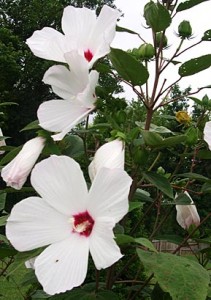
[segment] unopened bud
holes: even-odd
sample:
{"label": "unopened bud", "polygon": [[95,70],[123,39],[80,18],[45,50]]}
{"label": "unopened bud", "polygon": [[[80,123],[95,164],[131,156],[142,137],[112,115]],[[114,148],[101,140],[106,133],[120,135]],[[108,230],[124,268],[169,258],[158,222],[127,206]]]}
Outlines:
{"label": "unopened bud", "polygon": [[181,22],[178,27],[178,35],[183,39],[190,38],[192,34],[192,28],[189,21],[184,20],[184,21]]}
{"label": "unopened bud", "polygon": [[140,58],[143,60],[149,60],[153,58],[155,54],[155,52],[154,48],[152,44],[143,44],[139,47],[138,51],[139,55],[139,59]]}
{"label": "unopened bud", "polygon": [[156,47],[160,47],[160,46],[162,42],[162,48],[166,47],[168,42],[167,38],[162,32],[158,32],[157,34],[156,32]]}

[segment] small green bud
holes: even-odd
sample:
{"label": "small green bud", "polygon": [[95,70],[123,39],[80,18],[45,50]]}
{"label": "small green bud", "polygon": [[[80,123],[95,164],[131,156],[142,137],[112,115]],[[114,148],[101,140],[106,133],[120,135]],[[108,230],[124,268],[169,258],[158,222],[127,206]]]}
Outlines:
{"label": "small green bud", "polygon": [[164,175],[165,173],[165,169],[161,166],[157,168],[157,174]]}
{"label": "small green bud", "polygon": [[158,32],[157,34],[156,32],[156,47],[159,47],[161,43],[162,40],[162,48],[165,48],[166,47],[168,42],[167,38],[162,32]]}
{"label": "small green bud", "polygon": [[149,60],[153,58],[155,54],[155,52],[154,48],[152,44],[146,44],[148,43],[141,45],[138,50],[139,57],[140,59],[148,61]]}
{"label": "small green bud", "polygon": [[192,28],[189,21],[184,20],[184,21],[181,22],[178,27],[178,33],[179,37],[181,37],[183,39],[190,38],[192,34]]}

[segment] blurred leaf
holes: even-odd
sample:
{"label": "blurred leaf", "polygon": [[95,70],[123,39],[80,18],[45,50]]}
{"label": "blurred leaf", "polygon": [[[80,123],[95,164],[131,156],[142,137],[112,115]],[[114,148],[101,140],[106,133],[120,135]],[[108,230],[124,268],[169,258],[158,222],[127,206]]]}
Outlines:
{"label": "blurred leaf", "polygon": [[203,104],[201,100],[197,98],[193,97],[187,97],[193,100],[194,102],[200,106],[204,105]]}
{"label": "blurred leaf", "polygon": [[193,127],[189,127],[186,131],[185,133],[186,139],[185,143],[190,146],[194,145],[196,144],[198,140],[198,136],[199,132],[198,128]]}
{"label": "blurred leaf", "polygon": [[84,144],[82,138],[76,135],[67,135],[62,142],[62,145],[64,148],[62,152],[65,155],[69,156],[73,158],[76,158],[84,154]]}
{"label": "blurred leaf", "polygon": [[201,159],[211,159],[211,151],[207,150],[199,150],[197,154],[197,157]]}
{"label": "blurred leaf", "polygon": [[163,140],[162,136],[155,132],[153,132],[146,130],[141,130],[141,133],[143,138],[146,145],[154,147],[158,147],[162,144]]}
{"label": "blurred leaf", "polygon": [[0,103],[0,106],[5,106],[16,105],[20,105],[18,103],[14,102],[3,102],[5,103]]}
{"label": "blurred leaf", "polygon": [[211,193],[211,180],[209,180],[209,181],[203,184],[201,190],[201,192],[206,193]]}
{"label": "blurred leaf", "polygon": [[186,299],[197,300],[205,300],[206,298],[208,286],[210,281],[208,272],[198,263],[183,257],[166,253],[147,252],[137,248],[137,252],[141,262],[143,263],[145,269],[148,274],[154,273],[154,276],[163,291],[169,293],[173,300],[182,300]]}
{"label": "blurred leaf", "polygon": [[155,236],[155,239],[158,240],[163,241],[167,241],[171,243],[177,244],[178,245],[182,243],[183,242],[183,238],[180,236],[171,234],[167,235],[169,234],[165,234],[161,235]]}
{"label": "blurred leaf", "polygon": [[207,181],[210,179],[200,174],[194,173],[184,173],[182,174],[178,174],[175,176],[180,177],[187,177],[191,179],[194,179],[200,181]]}
{"label": "blurred leaf", "polygon": [[144,172],[143,174],[144,178],[154,185],[156,187],[166,195],[172,199],[174,199],[173,190],[168,180],[163,176],[159,174],[151,172]]}
{"label": "blurred leaf", "polygon": [[17,147],[12,150],[8,153],[1,159],[0,164],[3,165],[9,163],[20,151],[23,146],[18,146],[20,147]]}
{"label": "blurred leaf", "polygon": [[186,141],[186,136],[184,135],[177,135],[179,136],[168,137],[170,138],[165,138],[162,142],[161,146],[164,147],[172,147],[176,145],[178,145]]}
{"label": "blurred leaf", "polygon": [[135,238],[135,242],[142,245],[143,246],[154,252],[158,252],[157,251],[155,247],[151,241],[145,238]]}
{"label": "blurred leaf", "polygon": [[134,202],[138,200],[138,201],[145,202],[153,202],[153,199],[151,198],[149,193],[141,189],[137,189],[132,200],[133,202],[134,200]]}
{"label": "blurred leaf", "polygon": [[39,122],[40,121],[36,120],[32,122],[27,125],[22,129],[21,128],[20,132],[34,129],[39,129],[42,127],[39,126]]}
{"label": "blurred leaf", "polygon": [[135,240],[132,236],[131,236],[123,234],[115,234],[115,240],[117,243],[119,245],[131,243],[133,242],[134,244]]}
{"label": "blurred leaf", "polygon": [[191,200],[189,196],[188,196],[184,193],[179,193],[177,197],[175,199],[176,204],[179,205],[189,205],[191,204]]}
{"label": "blurred leaf", "polygon": [[141,202],[132,202],[132,200],[129,204],[129,212],[133,211],[133,210],[142,208],[143,207],[143,203]]}
{"label": "blurred leaf", "polygon": [[179,12],[193,7],[206,1],[210,1],[208,0],[187,0],[187,1],[180,3],[177,8],[176,11]]}
{"label": "blurred leaf", "polygon": [[6,198],[7,194],[5,193],[0,193],[0,211],[4,209],[6,201]]}
{"label": "blurred leaf", "polygon": [[211,41],[211,30],[206,30],[208,31],[205,31],[203,36],[202,39],[204,41]]}
{"label": "blurred leaf", "polygon": [[169,11],[162,5],[159,2],[155,3],[152,1],[151,1],[145,5],[144,10],[144,15],[146,22],[146,24],[152,28],[154,32],[160,32],[168,28],[171,23],[171,17]]}
{"label": "blurred leaf", "polygon": [[9,245],[4,243],[0,243],[0,259],[3,259],[7,257],[14,256],[17,252],[17,250],[16,250]]}
{"label": "blurred leaf", "polygon": [[211,65],[211,54],[207,54],[197,58],[192,59],[182,64],[179,68],[179,74],[181,77],[190,76],[197,73],[202,71],[210,67]]}
{"label": "blurred leaf", "polygon": [[121,77],[127,81],[132,83],[132,85],[141,85],[147,82],[149,75],[148,71],[147,70],[143,65],[143,64],[138,61],[132,56],[126,52],[120,49],[116,49],[112,48],[109,57],[114,67]]}
{"label": "blurred leaf", "polygon": [[6,216],[1,216],[0,219],[0,227],[3,226],[7,225],[6,224],[6,220],[7,222],[8,215],[4,215]]}
{"label": "blurred leaf", "polygon": [[119,32],[124,32],[132,34],[139,35],[138,33],[132,30],[122,27],[117,25],[116,27],[116,31]]}

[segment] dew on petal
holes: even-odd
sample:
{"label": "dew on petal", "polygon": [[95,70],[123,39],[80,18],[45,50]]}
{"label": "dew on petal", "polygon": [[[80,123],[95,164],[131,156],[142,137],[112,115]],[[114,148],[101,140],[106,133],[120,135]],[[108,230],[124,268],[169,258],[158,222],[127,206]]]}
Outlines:
{"label": "dew on petal", "polygon": [[93,57],[93,53],[88,49],[89,50],[84,51],[84,56],[89,63],[91,61]]}
{"label": "dew on petal", "polygon": [[94,221],[93,219],[88,212],[89,211],[84,211],[86,212],[79,213],[75,215],[74,214],[72,219],[73,227],[73,232],[81,235],[87,237],[91,234],[94,225]]}

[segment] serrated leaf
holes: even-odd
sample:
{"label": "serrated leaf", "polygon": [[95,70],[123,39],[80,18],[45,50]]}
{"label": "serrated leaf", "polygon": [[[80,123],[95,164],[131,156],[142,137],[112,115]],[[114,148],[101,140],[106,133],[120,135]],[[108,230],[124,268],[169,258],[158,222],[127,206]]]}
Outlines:
{"label": "serrated leaf", "polygon": [[182,64],[179,68],[179,74],[181,77],[190,76],[194,74],[198,73],[210,67],[211,65],[211,54],[207,54],[197,58],[192,59]]}
{"label": "serrated leaf", "polygon": [[143,175],[145,179],[151,183],[166,195],[170,198],[173,199],[174,199],[173,190],[168,180],[163,176],[159,174],[151,172],[144,172]]}
{"label": "serrated leaf", "polygon": [[204,41],[211,41],[211,29],[206,31],[205,31],[203,36],[202,39]]}
{"label": "serrated leaf", "polygon": [[147,248],[153,252],[157,252],[157,251],[156,249],[151,241],[145,238],[135,238],[135,242],[142,245],[143,246]]}
{"label": "serrated leaf", "polygon": [[149,75],[148,71],[147,70],[143,64],[138,61],[132,56],[128,53],[120,49],[116,49],[112,48],[109,57],[114,67],[121,77],[135,86],[138,85],[142,85],[147,82]]}
{"label": "serrated leaf", "polygon": [[210,281],[208,272],[198,263],[192,260],[179,256],[166,253],[147,252],[140,249],[137,249],[138,256],[143,264],[145,269],[149,273],[154,273],[154,276],[163,291],[169,293],[173,300],[183,300],[187,299],[196,300],[205,300],[207,295],[208,286]]}
{"label": "serrated leaf", "polygon": [[187,1],[180,3],[177,8],[176,11],[179,12],[193,7],[206,1],[210,1],[208,0],[187,0]]}
{"label": "serrated leaf", "polygon": [[160,32],[168,28],[171,23],[171,17],[169,11],[162,5],[159,2],[155,3],[152,1],[151,1],[145,5],[144,10],[144,15],[146,22],[146,24],[152,28],[154,32]]}

